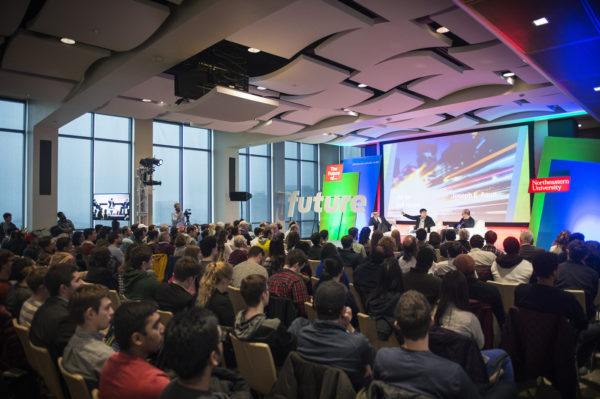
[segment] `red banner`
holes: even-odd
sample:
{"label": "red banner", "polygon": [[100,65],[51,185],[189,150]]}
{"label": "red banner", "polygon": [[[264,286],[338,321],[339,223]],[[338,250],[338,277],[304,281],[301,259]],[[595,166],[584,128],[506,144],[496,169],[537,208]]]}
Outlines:
{"label": "red banner", "polygon": [[342,179],[343,168],[343,164],[338,164],[334,165],[328,165],[326,171],[325,181],[341,181]]}
{"label": "red banner", "polygon": [[565,177],[557,177],[545,178],[531,179],[529,187],[529,193],[558,192],[564,192],[569,191],[570,183],[570,175]]}

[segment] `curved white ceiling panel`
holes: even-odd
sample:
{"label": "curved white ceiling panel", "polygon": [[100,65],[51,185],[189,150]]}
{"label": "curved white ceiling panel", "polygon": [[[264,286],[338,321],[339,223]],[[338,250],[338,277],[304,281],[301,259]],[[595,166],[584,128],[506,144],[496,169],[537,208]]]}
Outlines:
{"label": "curved white ceiling panel", "polygon": [[96,112],[119,116],[123,116],[140,119],[151,119],[164,112],[165,112],[165,107],[152,103],[147,103],[140,101],[116,97],[102,107],[96,110]]}
{"label": "curved white ceiling panel", "polygon": [[444,117],[434,114],[430,115],[413,119],[387,123],[387,125],[395,127],[397,129],[416,129],[421,128],[424,126],[428,126],[439,122],[445,119]]}
{"label": "curved white ceiling panel", "polygon": [[356,0],[356,2],[385,18],[389,20],[409,20],[429,15],[441,11],[454,5],[451,0]]}
{"label": "curved white ceiling panel", "polygon": [[391,132],[399,130],[398,128],[391,126],[376,126],[368,128],[357,131],[357,134],[361,136],[366,136],[372,138],[378,138],[382,136]]}
{"label": "curved white ceiling panel", "polygon": [[168,104],[174,104],[178,99],[174,94],[174,80],[160,75],[157,75],[131,89],[127,90],[121,96],[142,99],[150,99],[158,102],[162,101]]}
{"label": "curved white ceiling panel", "polygon": [[496,39],[496,37],[472,17],[459,8],[458,8],[432,16],[431,19],[443,26],[449,28],[452,33],[458,36],[462,39],[472,44],[477,43],[484,42]]}
{"label": "curved white ceiling panel", "polygon": [[302,130],[306,126],[299,124],[295,123],[281,120],[277,119],[273,119],[263,123],[249,130],[249,132],[266,134],[273,135],[288,135]]}
{"label": "curved white ceiling panel", "polygon": [[336,135],[332,134],[325,133],[323,134],[319,134],[312,136],[300,139],[294,140],[302,143],[313,144],[317,144],[326,143],[332,140],[337,137]]}
{"label": "curved white ceiling panel", "polygon": [[170,13],[169,8],[152,1],[144,0],[111,0],[93,1],[71,0],[47,0],[29,27],[30,30],[58,37],[68,37],[80,42],[117,51],[125,51],[130,50],[138,46],[148,39],[163,23]]}
{"label": "curved white ceiling panel", "polygon": [[27,33],[21,32],[12,37],[7,46],[2,62],[2,67],[6,69],[77,81],[82,79],[88,67],[98,59],[109,56],[110,52],[106,50],[83,45],[67,45],[62,43],[57,39],[50,39],[38,37]]}
{"label": "curved white ceiling panel", "polygon": [[478,124],[477,120],[472,118],[465,115],[462,115],[457,117],[443,121],[433,125],[427,127],[423,127],[424,130],[445,132],[456,131],[470,128]]}
{"label": "curved white ceiling panel", "polygon": [[277,108],[279,104],[278,100],[273,100],[257,96],[220,86],[217,86],[193,103],[192,107],[180,112],[184,113],[219,120],[231,122],[241,122],[251,120]]}
{"label": "curved white ceiling panel", "polygon": [[4,70],[0,70],[0,96],[17,98],[49,101],[56,102],[60,101],[66,97],[73,87],[74,83],[54,79],[18,73]]}
{"label": "curved white ceiling panel", "polygon": [[370,25],[373,21],[349,7],[338,1],[316,0],[299,0],[229,36],[227,40],[250,47],[256,48],[288,59],[310,44],[317,40],[337,32],[358,28]]}
{"label": "curved white ceiling panel", "polygon": [[346,82],[342,82],[318,93],[300,96],[283,96],[282,99],[292,102],[312,107],[329,108],[346,108],[364,101],[373,96],[373,91],[363,88],[359,88],[352,84]]}
{"label": "curved white ceiling panel", "polygon": [[301,105],[292,103],[282,100],[279,101],[279,106],[271,111],[256,118],[261,121],[267,121],[271,119],[276,116],[285,112],[299,110],[307,110],[311,108]]}
{"label": "curved white ceiling panel", "polygon": [[238,122],[234,122],[216,121],[202,127],[210,129],[223,131],[230,132],[242,132],[248,130],[257,125],[260,121],[250,120],[251,121]]}
{"label": "curved white ceiling panel", "polygon": [[328,118],[345,114],[345,112],[319,108],[312,108],[308,110],[299,110],[287,112],[281,116],[281,119],[285,120],[304,124],[309,125],[313,125]]}
{"label": "curved white ceiling panel", "polygon": [[427,77],[412,82],[406,87],[410,90],[423,95],[437,100],[445,96],[454,92],[476,86],[496,84],[497,85],[510,85],[507,81],[495,73],[487,71],[471,70],[465,70],[458,76],[454,75],[450,76],[442,75]]}
{"label": "curved white ceiling panel", "polygon": [[339,137],[335,139],[330,142],[332,144],[348,146],[356,145],[364,143],[368,141],[368,138],[364,137],[356,137],[358,136],[352,134],[348,134],[348,135],[341,137]]}
{"label": "curved white ceiling panel", "polygon": [[315,52],[318,55],[358,70],[374,65],[395,55],[418,49],[432,47],[446,47],[451,45],[451,40],[445,36],[432,32],[417,24],[408,21],[402,23],[388,22],[382,23],[348,32],[338,33],[316,47]]}
{"label": "curved white ceiling panel", "polygon": [[366,69],[352,77],[352,80],[363,83],[383,91],[387,91],[394,87],[411,80],[422,77],[434,75],[445,74],[452,78],[457,78],[461,70],[458,66],[432,51],[424,50],[398,55]]}
{"label": "curved white ceiling panel", "polygon": [[397,114],[417,107],[425,103],[422,99],[407,93],[394,89],[378,97],[366,101],[351,108],[351,110],[363,114],[381,116]]}
{"label": "curved white ceiling panel", "polygon": [[382,136],[378,137],[378,140],[387,140],[385,141],[403,138],[413,137],[417,136],[421,133],[417,131],[408,130],[406,131],[396,131],[382,135]]}
{"label": "curved white ceiling panel", "polygon": [[278,70],[263,76],[249,78],[251,84],[290,95],[304,95],[317,93],[334,86],[349,77],[349,72],[305,55],[300,55],[291,62]]}
{"label": "curved white ceiling panel", "polygon": [[491,121],[510,114],[521,112],[537,111],[541,111],[552,112],[548,107],[543,105],[529,104],[524,104],[520,105],[516,104],[506,104],[501,106],[492,107],[482,110],[476,111],[474,114],[479,117],[488,121]]}
{"label": "curved white ceiling panel", "polygon": [[546,83],[549,81],[545,77],[538,72],[532,67],[528,65],[524,65],[526,66],[519,67],[512,70],[516,75],[516,76],[524,81],[529,84],[535,84]]}
{"label": "curved white ceiling panel", "polygon": [[15,32],[21,23],[30,2],[30,0],[19,0],[17,1],[4,1],[0,2],[0,36],[10,36]]}
{"label": "curved white ceiling panel", "polygon": [[196,125],[205,127],[207,125],[214,122],[214,119],[206,118],[178,112],[172,112],[174,113],[169,113],[160,116],[160,120],[161,119],[178,122],[185,122]]}
{"label": "curved white ceiling panel", "polygon": [[463,46],[449,49],[448,53],[452,56],[474,69],[490,71],[496,71],[515,68],[523,65],[522,59],[500,41],[494,40],[494,41],[467,46]]}

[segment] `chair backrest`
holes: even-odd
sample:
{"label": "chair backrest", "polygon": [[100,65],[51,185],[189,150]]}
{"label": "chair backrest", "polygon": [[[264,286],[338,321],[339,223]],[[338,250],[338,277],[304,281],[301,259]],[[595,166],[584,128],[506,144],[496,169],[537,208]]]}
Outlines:
{"label": "chair backrest", "polygon": [[98,399],[98,395],[99,391],[98,389],[93,389],[91,393],[92,399]]}
{"label": "chair backrest", "polygon": [[164,282],[165,271],[167,266],[168,258],[167,254],[153,254],[153,260],[152,269],[154,270],[156,278],[159,282]]}
{"label": "chair backrest", "polygon": [[49,390],[52,395],[56,396],[57,399],[65,399],[65,397],[60,379],[57,368],[47,349],[33,345],[29,340],[28,342],[39,367],[40,374]]}
{"label": "chair backrest", "polygon": [[26,327],[18,323],[18,321],[13,317],[13,325],[23,348],[28,362],[31,367],[39,374],[39,370],[35,355],[32,350],[29,344],[29,328]]}
{"label": "chair backrest", "polygon": [[493,321],[493,315],[491,306],[487,303],[482,302],[474,299],[469,299],[469,306],[470,310],[479,320],[484,337],[484,346],[480,349],[492,349],[494,340]]}
{"label": "chair backrest", "polygon": [[66,382],[70,395],[71,399],[91,399],[91,394],[84,379],[81,375],[75,374],[70,373],[63,368],[62,363],[62,357],[59,357],[58,362],[58,366],[61,373]]}
{"label": "chair backrest", "polygon": [[579,303],[582,307],[584,314],[588,314],[586,312],[586,299],[585,292],[582,290],[564,290],[571,293],[572,293],[576,298]]}
{"label": "chair backrest", "polygon": [[313,306],[312,302],[304,302],[304,306],[307,317],[311,324],[317,319],[316,311]]}
{"label": "chair backrest", "polygon": [[317,275],[316,274],[316,269],[317,265],[322,261],[316,260],[309,260],[309,265],[311,269],[312,275],[313,276]]}
{"label": "chair backrest", "polygon": [[160,310],[160,309],[156,311],[159,315],[160,322],[165,326],[167,326],[173,317],[173,313],[169,311]]}
{"label": "chair backrest", "polygon": [[252,389],[263,395],[270,393],[273,386],[277,380],[277,373],[273,358],[269,346],[264,343],[254,343],[241,341],[231,334],[230,335],[234,352],[240,374]]}
{"label": "chair backrest", "polygon": [[351,293],[353,296],[358,308],[360,313],[365,313],[365,309],[361,299],[360,295],[356,289],[356,288],[353,283],[349,283],[349,289]]}
{"label": "chair backrest", "polygon": [[357,316],[360,329],[361,333],[366,336],[369,341],[373,347],[377,350],[384,347],[398,347],[400,346],[393,331],[388,340],[389,341],[381,341],[378,337],[376,325],[376,320],[372,318],[366,314],[362,313],[358,313]]}
{"label": "chair backrest", "polygon": [[247,309],[247,305],[244,300],[241,294],[240,288],[229,286],[228,289],[228,295],[233,307],[234,311],[236,315],[241,311]]}
{"label": "chair backrest", "polygon": [[109,294],[108,296],[111,301],[111,305],[114,311],[115,310],[116,312],[117,308],[121,305],[121,300],[117,291],[115,290],[109,290]]}
{"label": "chair backrest", "polygon": [[354,282],[353,274],[354,270],[351,266],[344,266],[344,269],[349,278],[349,282],[352,283]]}
{"label": "chair backrest", "polygon": [[490,280],[486,282],[496,287],[497,287],[500,293],[504,307],[506,312],[508,312],[510,308],[514,306],[514,292],[517,284],[502,283],[500,282]]}
{"label": "chair backrest", "polygon": [[319,283],[320,279],[314,276],[312,276],[311,279],[311,281],[313,288]]}

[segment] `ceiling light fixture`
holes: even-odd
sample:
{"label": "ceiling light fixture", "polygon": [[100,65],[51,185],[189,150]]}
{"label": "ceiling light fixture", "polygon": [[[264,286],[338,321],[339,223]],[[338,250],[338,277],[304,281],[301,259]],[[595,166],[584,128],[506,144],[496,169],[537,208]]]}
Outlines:
{"label": "ceiling light fixture", "polygon": [[368,86],[367,85],[363,83],[359,83],[358,86],[359,88],[363,88]]}
{"label": "ceiling light fixture", "polygon": [[150,99],[145,98],[140,101],[147,103],[149,103],[153,101]]}
{"label": "ceiling light fixture", "polygon": [[515,76],[515,73],[513,72],[508,71],[510,72],[506,72],[501,75],[504,77],[511,77]]}
{"label": "ceiling light fixture", "polygon": [[581,128],[582,126],[582,124],[578,124],[578,127]]}
{"label": "ceiling light fixture", "polygon": [[599,92],[600,92],[600,86],[596,86],[598,87],[594,87],[594,91]]}
{"label": "ceiling light fixture", "polygon": [[257,86],[257,88],[256,86],[257,90],[262,90],[260,91],[266,90],[266,88],[261,86]]}
{"label": "ceiling light fixture", "polygon": [[436,32],[442,34],[450,32],[450,28],[449,30],[448,28],[444,26],[441,26],[436,29]]}
{"label": "ceiling light fixture", "polygon": [[259,53],[261,50],[257,48],[251,47],[249,49],[248,47],[248,52],[253,53]]}
{"label": "ceiling light fixture", "polygon": [[62,42],[62,43],[70,45],[74,45],[76,42],[75,40],[70,38],[64,37],[59,40]]}
{"label": "ceiling light fixture", "polygon": [[358,113],[357,113],[353,111],[347,110],[349,111],[346,111],[349,116],[358,116]]}
{"label": "ceiling light fixture", "polygon": [[535,26],[539,26],[544,25],[549,23],[549,20],[547,18],[543,17],[538,19],[537,19],[533,21],[533,22]]}
{"label": "ceiling light fixture", "polygon": [[514,79],[512,77],[508,77],[507,79],[506,77],[506,81],[510,84],[513,85],[514,83]]}

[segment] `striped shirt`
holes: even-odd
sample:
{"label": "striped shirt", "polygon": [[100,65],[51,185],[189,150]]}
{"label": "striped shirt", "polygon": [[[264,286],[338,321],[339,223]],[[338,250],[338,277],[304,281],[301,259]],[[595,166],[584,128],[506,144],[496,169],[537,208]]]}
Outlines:
{"label": "striped shirt", "polygon": [[32,319],[33,319],[34,315],[38,309],[44,302],[34,300],[30,298],[23,303],[19,316],[19,324],[28,328],[30,328]]}

